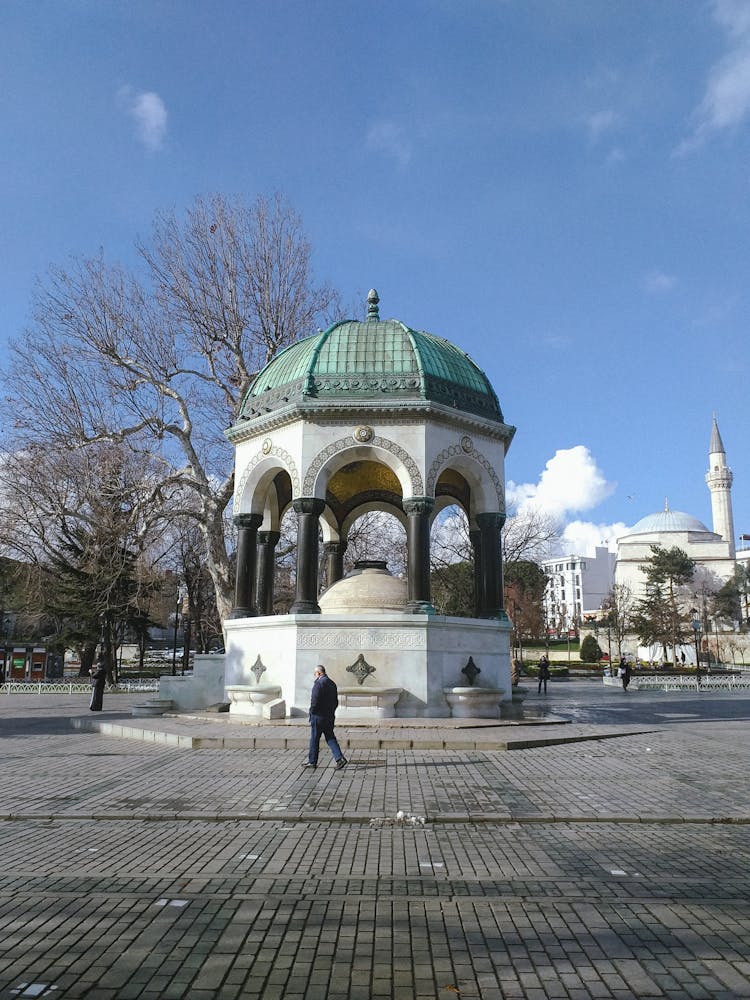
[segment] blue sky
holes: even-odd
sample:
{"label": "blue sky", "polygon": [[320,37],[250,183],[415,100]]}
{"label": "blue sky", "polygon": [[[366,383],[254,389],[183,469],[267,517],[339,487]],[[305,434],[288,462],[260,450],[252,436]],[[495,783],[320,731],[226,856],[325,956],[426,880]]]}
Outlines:
{"label": "blue sky", "polygon": [[316,276],[337,286],[346,302],[363,300],[372,285],[380,291],[381,314],[449,338],[471,354],[494,382],[507,421],[519,427],[506,466],[511,498],[537,497],[570,523],[569,546],[605,538],[665,504],[711,524],[710,499],[704,482],[712,413],[716,411],[734,478],[735,533],[750,533],[750,409],[747,404],[750,200],[750,3],[740,0],[477,0],[206,2],[75,0],[5,0],[0,9],[0,210],[4,237],[0,278],[0,354],[27,321],[34,279],[51,263],[98,252],[129,263],[134,239],[148,236],[156,209],[186,207],[199,192],[247,196],[282,191],[302,216],[315,250]]}

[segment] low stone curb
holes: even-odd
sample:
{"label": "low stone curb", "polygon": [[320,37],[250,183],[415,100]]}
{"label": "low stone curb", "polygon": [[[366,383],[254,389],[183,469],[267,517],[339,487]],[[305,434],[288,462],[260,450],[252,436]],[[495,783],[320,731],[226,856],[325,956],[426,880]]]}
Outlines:
{"label": "low stone curb", "polygon": [[[49,822],[90,820],[116,822],[173,822],[177,820],[184,822],[228,823],[277,821],[287,823],[324,823],[362,825],[374,822],[380,824],[392,818],[354,813],[312,812],[294,813],[269,809],[249,812],[230,812],[219,814],[188,812],[142,812],[14,813],[0,814],[0,822]],[[488,812],[484,813],[453,814],[445,813],[425,817],[425,825],[579,825],[592,824],[649,826],[654,825],[750,825],[750,814],[717,817],[705,816],[667,816],[577,815],[573,816],[557,815],[522,816]],[[393,823],[392,829],[424,829],[421,825]]]}
{"label": "low stone curb", "polygon": [[[555,746],[582,742],[606,740],[648,733],[656,730],[650,729],[615,731],[603,733],[567,734],[539,737],[522,737],[499,740],[486,739],[474,740],[462,738],[431,738],[373,737],[353,735],[345,736],[339,735],[339,743],[347,750],[382,750],[386,749],[476,751],[498,752]],[[131,739],[188,749],[248,750],[267,749],[305,751],[308,744],[307,732],[288,736],[193,736],[83,718],[71,719],[72,728],[84,732],[95,732],[108,737]]]}

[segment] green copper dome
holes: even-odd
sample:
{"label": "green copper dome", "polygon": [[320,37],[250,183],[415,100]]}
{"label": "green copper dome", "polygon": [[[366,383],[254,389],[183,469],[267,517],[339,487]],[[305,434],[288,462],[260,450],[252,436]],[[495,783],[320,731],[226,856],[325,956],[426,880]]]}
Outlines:
{"label": "green copper dome", "polygon": [[361,322],[352,320],[336,323],[325,331],[297,342],[280,352],[256,377],[243,402],[240,419],[251,419],[293,401],[367,402],[407,400],[432,401],[501,422],[503,418],[497,397],[486,376],[470,357],[447,340],[409,327],[397,320],[380,320],[377,310],[377,293],[370,291],[367,320]]}

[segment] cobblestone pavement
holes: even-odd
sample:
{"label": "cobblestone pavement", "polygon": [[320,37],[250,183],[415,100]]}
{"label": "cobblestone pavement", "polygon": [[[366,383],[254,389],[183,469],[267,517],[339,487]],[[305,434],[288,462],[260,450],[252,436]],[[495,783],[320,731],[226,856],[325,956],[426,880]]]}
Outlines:
{"label": "cobblestone pavement", "polygon": [[[0,871],[0,997],[119,998],[330,998],[712,998],[750,997],[750,695],[625,693],[589,682],[551,683],[548,697],[529,694],[530,712],[548,707],[567,724],[556,727],[560,740],[573,735],[583,741],[523,748],[524,737],[553,727],[514,727],[509,752],[461,746],[466,730],[433,729],[450,749],[369,740],[366,731],[342,726],[351,764],[340,773],[329,766],[302,771],[304,728],[264,732],[252,748],[187,749],[143,739],[126,739],[73,730],[71,718],[88,717],[84,696],[0,696],[2,867]],[[150,734],[180,729],[236,731],[227,721],[155,720]],[[137,697],[108,698],[102,720],[123,718]]]}

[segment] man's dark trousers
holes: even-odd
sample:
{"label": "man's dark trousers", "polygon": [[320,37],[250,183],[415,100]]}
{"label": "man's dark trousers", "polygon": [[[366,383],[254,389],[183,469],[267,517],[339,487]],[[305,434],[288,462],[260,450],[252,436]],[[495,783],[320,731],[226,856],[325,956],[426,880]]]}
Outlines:
{"label": "man's dark trousers", "polygon": [[308,755],[308,762],[317,765],[318,760],[319,746],[321,735],[325,738],[328,746],[335,760],[338,761],[343,755],[334,733],[334,719],[310,713],[310,739]]}

